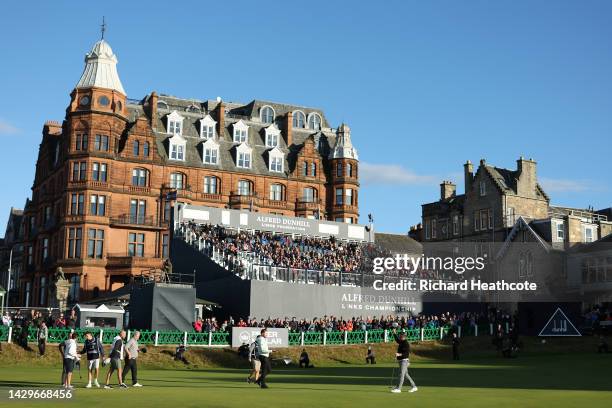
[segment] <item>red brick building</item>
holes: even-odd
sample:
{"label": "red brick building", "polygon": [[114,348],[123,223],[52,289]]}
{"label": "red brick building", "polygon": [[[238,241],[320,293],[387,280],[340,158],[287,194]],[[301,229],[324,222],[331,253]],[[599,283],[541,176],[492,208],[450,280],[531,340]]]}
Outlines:
{"label": "red brick building", "polygon": [[351,142],[350,129],[346,124],[332,130],[321,110],[255,100],[247,104],[223,102],[219,99],[199,101],[162,95],[152,92],[141,100],[128,99],[116,70],[117,59],[108,43],[101,39],[86,56],[84,72],[72,93],[63,123],[48,121],[43,128],[31,198],[24,211],[24,263],[20,280],[20,305],[47,306],[52,275],[60,266],[72,283],[71,302],[92,298],[120,287],[142,272],[160,267],[169,255],[169,218],[171,203],[166,198],[168,192],[177,190],[177,201],[202,205],[240,209],[299,217],[315,217],[353,223],[358,221],[358,156]]}

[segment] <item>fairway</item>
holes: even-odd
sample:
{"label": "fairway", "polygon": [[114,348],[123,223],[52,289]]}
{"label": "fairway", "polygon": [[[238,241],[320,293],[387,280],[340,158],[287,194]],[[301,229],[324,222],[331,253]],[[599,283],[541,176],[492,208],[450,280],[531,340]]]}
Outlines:
{"label": "fairway", "polygon": [[59,369],[16,366],[4,367],[0,370],[1,406],[69,406],[73,404],[90,407],[102,406],[107,407],[266,407],[277,406],[306,407],[343,407],[347,406],[376,407],[397,403],[401,406],[420,407],[444,406],[463,407],[602,407],[609,406],[612,399],[612,383],[610,379],[611,355],[569,354],[565,355],[530,356],[517,359],[473,359],[458,363],[423,361],[413,364],[411,373],[419,388],[417,393],[389,394],[390,377],[394,366],[389,364],[363,366],[346,364],[304,370],[275,367],[269,379],[270,389],[262,390],[245,382],[247,369],[157,370],[142,368],[139,374],[144,387],[140,389],[83,389],[85,382],[76,375],[74,399],[70,402],[40,402],[7,400],[8,389],[22,387],[56,387],[60,373]]}

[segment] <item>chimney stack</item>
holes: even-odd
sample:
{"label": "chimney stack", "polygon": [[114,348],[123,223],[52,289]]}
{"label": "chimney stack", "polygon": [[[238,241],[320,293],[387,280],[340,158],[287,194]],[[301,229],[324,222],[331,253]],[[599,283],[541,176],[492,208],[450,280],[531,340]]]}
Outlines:
{"label": "chimney stack", "polygon": [[217,112],[216,111],[218,129],[217,130],[217,134],[220,139],[222,138],[224,134],[225,124],[225,109],[226,105],[223,101],[219,101],[216,108]]}
{"label": "chimney stack", "polygon": [[455,196],[456,192],[456,185],[450,181],[443,181],[440,185],[440,200],[443,201]]}
{"label": "chimney stack", "polygon": [[521,156],[517,161],[517,195],[525,197],[536,197],[536,192],[537,177],[536,174],[536,162],[531,159],[526,159]]}
{"label": "chimney stack", "polygon": [[291,146],[292,142],[292,128],[293,124],[292,121],[293,117],[293,113],[294,112],[290,111],[286,113],[286,126],[285,130],[287,147],[289,148]]}
{"label": "chimney stack", "polygon": [[157,92],[153,91],[150,96],[148,100],[148,110],[149,116],[151,123],[152,128],[155,129],[156,127],[158,113],[157,109],[159,108],[157,107],[158,101],[158,97]]}
{"label": "chimney stack", "polygon": [[467,196],[467,193],[471,190],[474,176],[473,173],[473,165],[469,159],[464,165],[464,174],[465,192],[464,192]]}

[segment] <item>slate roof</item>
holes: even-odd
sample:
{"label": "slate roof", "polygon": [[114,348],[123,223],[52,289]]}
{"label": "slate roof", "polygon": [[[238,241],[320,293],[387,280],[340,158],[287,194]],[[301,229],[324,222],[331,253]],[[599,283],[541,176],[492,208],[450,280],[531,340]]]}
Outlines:
{"label": "slate roof", "polygon": [[[219,145],[219,165],[208,165],[203,163],[202,146],[206,139],[199,138],[200,120],[208,114],[217,121],[216,109],[219,102],[215,100],[205,100],[182,99],[166,95],[160,95],[155,130],[157,150],[164,162],[191,167],[208,168],[212,170],[223,170],[236,171],[247,174],[287,177],[288,173],[294,169],[296,157],[308,137],[313,137],[322,159],[326,158],[336,140],[336,130],[330,128],[323,112],[319,109],[255,100],[245,105],[226,101],[225,126],[220,135],[216,135],[216,140]],[[260,120],[260,109],[265,106],[274,108],[276,126],[280,129],[279,148],[285,155],[284,173],[270,172],[268,152],[272,149],[265,146],[265,128],[271,125]],[[169,159],[169,139],[171,135],[167,133],[167,115],[175,111],[183,117],[182,135],[186,142],[186,156],[184,162]],[[323,129],[319,130],[292,128],[292,145],[287,147],[285,129],[286,112],[300,110],[307,116],[312,113],[321,115]],[[251,169],[237,168],[236,163],[236,149],[237,143],[233,142],[233,124],[240,120],[248,125],[248,145],[252,150],[252,162]],[[134,121],[139,117],[144,116],[143,101],[130,100],[128,104],[130,121]]]}
{"label": "slate roof", "polygon": [[[505,193],[510,193],[517,194],[517,187],[518,171],[501,168],[496,167],[488,165],[483,165],[484,168],[496,184],[501,191]],[[540,185],[536,182],[536,189],[539,196],[543,198],[548,199],[548,197]]]}
{"label": "slate roof", "polygon": [[422,253],[422,244],[407,235],[380,233],[375,233],[375,243],[382,248],[394,254],[417,254],[420,256]]}

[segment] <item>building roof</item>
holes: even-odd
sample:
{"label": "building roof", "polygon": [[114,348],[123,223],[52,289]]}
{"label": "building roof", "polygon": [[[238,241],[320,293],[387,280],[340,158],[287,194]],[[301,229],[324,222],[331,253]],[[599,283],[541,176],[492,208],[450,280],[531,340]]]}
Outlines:
{"label": "building roof", "polygon": [[[218,170],[235,171],[246,174],[287,177],[290,172],[294,170],[297,156],[307,139],[311,137],[322,158],[328,156],[337,139],[336,130],[328,127],[324,114],[320,110],[306,107],[255,100],[247,104],[226,103],[225,123],[221,133],[215,135],[215,140],[219,145],[219,165],[204,164],[202,144],[207,140],[200,138],[200,121],[210,114],[217,120],[215,111],[220,102],[215,100],[202,101],[191,99],[184,99],[160,94],[158,102],[158,115],[154,124],[157,150],[163,161],[174,164]],[[272,124],[261,121],[258,107],[271,106],[275,113],[275,124],[281,131],[278,148],[285,156],[284,169],[283,173],[269,171],[269,156],[272,149],[266,146],[265,131]],[[169,159],[169,139],[173,136],[168,133],[168,125],[167,116],[176,111],[183,119],[182,128],[182,136],[185,141],[185,162]],[[248,125],[247,146],[252,149],[252,163],[250,169],[238,168],[236,158],[236,148],[239,144],[233,142],[233,127],[238,121]],[[318,114],[322,119],[322,130],[291,127],[291,144],[287,146],[285,118],[286,113],[300,111],[307,117],[311,114]],[[128,104],[129,115],[131,122],[144,115],[143,101],[130,100]]]}
{"label": "building roof", "polygon": [[375,233],[375,243],[382,248],[394,254],[422,254],[422,244],[407,235],[380,233]]}
{"label": "building roof", "polygon": [[[517,194],[518,191],[517,186],[517,181],[519,177],[519,170],[511,170],[488,165],[488,164],[481,165],[487,172],[501,191],[505,193]],[[548,199],[548,197],[540,185],[536,182],[536,194],[544,199]]]}
{"label": "building roof", "polygon": [[103,40],[96,42],[90,52],[85,55],[85,68],[75,88],[99,87],[114,90],[126,95],[118,74],[116,67],[118,61],[109,44]]}
{"label": "building roof", "polygon": [[353,147],[351,139],[350,129],[347,125],[343,123],[338,129],[338,136],[335,144],[329,156],[330,159],[342,159],[346,158],[358,160],[357,150]]}

